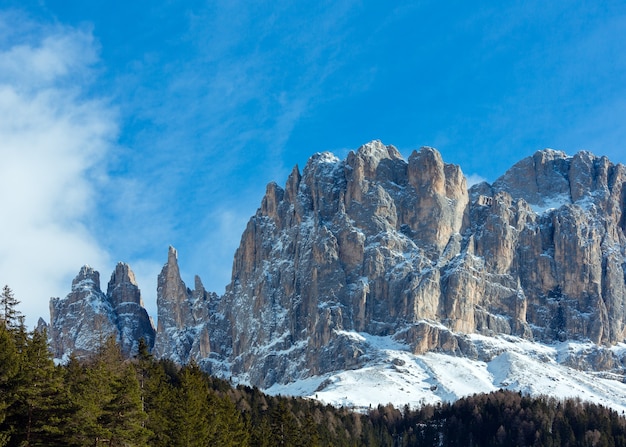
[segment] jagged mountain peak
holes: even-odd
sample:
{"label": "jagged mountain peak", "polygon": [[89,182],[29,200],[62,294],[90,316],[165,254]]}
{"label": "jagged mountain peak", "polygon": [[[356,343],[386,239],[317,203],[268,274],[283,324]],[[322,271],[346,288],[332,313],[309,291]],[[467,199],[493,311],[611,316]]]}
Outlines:
{"label": "jagged mountain peak", "polygon": [[363,159],[369,160],[372,165],[377,165],[382,159],[403,159],[403,158],[399,151],[393,145],[385,145],[379,140],[374,140],[363,145],[356,150],[356,155]]}
{"label": "jagged mountain peak", "polygon": [[168,248],[168,257],[167,264],[170,265],[176,265],[177,267],[178,261],[178,255],[177,251],[174,247],[170,245]]}
{"label": "jagged mountain peak", "polygon": [[519,161],[492,184],[484,182],[469,189],[460,166],[446,163],[436,149],[425,147],[415,151],[405,160],[395,148],[376,140],[365,144],[342,160],[329,152],[313,154],[301,172],[295,165],[283,186],[270,181],[258,210],[248,223],[234,257],[232,278],[223,297],[207,292],[197,276],[192,292],[181,279],[176,250],[171,246],[157,283],[158,326],[154,354],[184,364],[192,359],[214,373],[264,388],[371,366],[403,368],[388,355],[410,358],[434,351],[494,366],[517,362],[515,355],[491,364],[501,352],[485,348],[485,337],[495,337],[513,343],[593,343],[593,349],[581,349],[575,362],[570,355],[550,354],[553,362],[618,375],[623,373],[626,350],[612,347],[626,340],[626,168],[584,151],[571,156],[559,151],[543,150]]}
{"label": "jagged mountain peak", "polygon": [[210,311],[217,299],[217,295],[206,291],[199,276],[194,276],[195,290],[188,289],[180,275],[176,248],[169,246],[167,261],[158,277],[157,296],[158,318],[154,352],[159,357],[169,358],[181,364],[188,363],[193,357],[203,364],[202,360],[209,356],[211,350],[209,334]]}
{"label": "jagged mountain peak", "polygon": [[[235,257],[232,283],[227,288],[223,310],[227,319],[238,327],[232,333],[234,372],[249,374],[252,383],[266,385],[297,375],[319,373],[337,366],[352,368],[368,356],[363,347],[342,336],[342,331],[366,332],[374,336],[392,334],[420,354],[435,349],[465,355],[470,353],[457,333],[505,334],[546,341],[563,338],[589,339],[597,343],[614,343],[624,340],[624,269],[619,254],[625,252],[622,220],[624,177],[602,159],[583,152],[570,157],[558,151],[544,150],[520,161],[492,185],[486,183],[473,188],[481,193],[469,199],[466,180],[459,166],[445,163],[437,150],[426,147],[412,153],[407,161],[380,141],[371,142],[352,152],[343,161],[329,154],[315,154],[308,162],[298,186],[298,193],[288,195],[274,182],[268,189],[261,208],[249,223]],[[543,218],[542,210],[566,192],[569,198],[586,193],[596,208],[595,216],[576,209],[563,209],[556,219]],[[297,368],[265,355],[270,346],[290,352],[301,364]],[[614,191],[611,201],[591,191]],[[285,188],[293,190],[296,183],[292,173]],[[611,217],[598,225],[598,215]],[[596,287],[610,282],[610,289]],[[584,185],[583,191],[576,193],[577,185]]]}
{"label": "jagged mountain peak", "polygon": [[183,296],[185,296],[188,290],[180,276],[180,271],[178,263],[178,255],[177,251],[174,247],[170,246],[168,250],[167,262],[163,267],[158,277],[157,286],[157,290],[161,299],[166,301],[170,300],[177,301],[183,300]]}
{"label": "jagged mountain peak", "polygon": [[137,285],[134,273],[128,264],[119,261],[116,265],[111,277],[109,284],[118,284],[129,283],[135,285]]}
{"label": "jagged mountain peak", "polygon": [[494,191],[505,191],[515,198],[522,198],[527,202],[539,208],[544,208],[552,205],[573,203],[594,197],[602,201],[620,194],[615,188],[620,188],[623,183],[626,168],[620,164],[615,165],[605,156],[599,157],[588,151],[581,151],[572,156],[560,151],[545,149],[519,161],[492,184]]}
{"label": "jagged mountain peak", "polygon": [[84,265],[80,270],[76,277],[72,280],[72,290],[82,288],[88,288],[100,292],[100,277],[98,272],[88,265]]}
{"label": "jagged mountain peak", "polygon": [[135,276],[129,265],[122,262],[119,262],[116,266],[111,276],[107,289],[107,296],[111,299],[114,306],[120,305],[122,303],[134,303],[143,306],[143,302],[140,294],[138,285],[136,281]]}
{"label": "jagged mountain peak", "polygon": [[128,356],[137,351],[138,341],[143,337],[150,348],[154,344],[155,330],[142,302],[140,291],[135,280],[134,274],[127,264],[118,263],[111,277],[106,295],[100,290],[99,272],[88,266],[83,266],[72,283],[72,291],[64,298],[53,298],[50,302],[50,328],[49,335],[51,347],[56,357],[60,358],[73,353],[79,357],[93,354],[107,338],[113,336],[120,344],[123,353]]}

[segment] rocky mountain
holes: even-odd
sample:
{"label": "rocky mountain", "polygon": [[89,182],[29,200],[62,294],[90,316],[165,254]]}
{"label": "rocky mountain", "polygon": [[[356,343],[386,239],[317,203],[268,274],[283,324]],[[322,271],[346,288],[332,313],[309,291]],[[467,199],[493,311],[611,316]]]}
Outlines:
{"label": "rocky mountain", "polygon": [[[107,337],[114,336],[120,345],[124,355],[129,356],[137,352],[138,342],[142,337],[151,348],[154,344],[155,330],[141,299],[141,294],[132,271],[127,264],[118,263],[109,281],[106,295],[101,291],[99,273],[87,265],[83,266],[73,282],[71,292],[64,298],[52,298],[50,302],[50,324],[48,328],[51,348],[55,357],[60,358],[72,353],[80,357],[95,352]],[[44,326],[40,321],[39,327]]]}
{"label": "rocky mountain", "polygon": [[[583,370],[623,374],[626,363],[626,350],[611,348],[626,341],[626,167],[584,151],[573,156],[547,149],[519,162],[492,184],[482,183],[468,188],[460,167],[445,163],[435,149],[425,147],[405,158],[393,147],[374,140],[341,160],[329,153],[314,154],[301,172],[296,165],[283,188],[270,182],[259,209],[249,222],[234,257],[232,279],[223,297],[205,291],[198,277],[192,292],[182,281],[173,247],[158,280],[158,324],[154,354],[183,363],[193,358],[207,370],[265,388],[298,380],[361,368],[385,357],[377,340],[384,339],[416,356],[432,351],[484,362],[492,362],[502,351],[487,348],[483,336],[501,336],[547,344],[568,342],[591,343],[593,347],[555,355],[549,360]],[[97,294],[93,274],[83,269],[66,301],[85,307]],[[78,336],[59,336],[80,326],[81,318],[56,320],[61,304],[53,300],[51,325],[59,341]],[[62,353],[71,345],[55,341],[55,353]],[[101,327],[115,327],[112,319]]]}
{"label": "rocky mountain", "polygon": [[[460,167],[444,163],[438,151],[424,147],[405,160],[395,148],[374,140],[342,160],[329,153],[315,154],[301,173],[295,167],[283,188],[269,183],[259,211],[250,220],[235,255],[232,280],[217,310],[231,323],[231,336],[226,341],[233,373],[261,386],[334,371],[359,367],[373,355],[367,346],[349,335],[353,332],[393,338],[407,344],[415,355],[434,350],[476,358],[477,350],[463,334],[507,334],[545,342],[568,339],[589,340],[600,346],[624,341],[626,324],[624,209],[626,168],[583,151],[572,157],[548,149],[518,163],[492,185],[484,183],[468,188]],[[607,352],[592,360],[580,360],[602,369],[623,368],[623,360]]]}
{"label": "rocky mountain", "polygon": [[177,251],[171,246],[168,253],[168,260],[158,277],[157,292],[158,323],[154,353],[157,357],[171,359],[180,364],[188,363],[192,359],[196,359],[200,364],[211,355],[210,332],[218,326],[213,318],[216,314],[215,307],[218,297],[216,293],[210,293],[205,290],[199,277],[195,276],[195,287],[193,291],[187,288],[181,278],[177,260]]}

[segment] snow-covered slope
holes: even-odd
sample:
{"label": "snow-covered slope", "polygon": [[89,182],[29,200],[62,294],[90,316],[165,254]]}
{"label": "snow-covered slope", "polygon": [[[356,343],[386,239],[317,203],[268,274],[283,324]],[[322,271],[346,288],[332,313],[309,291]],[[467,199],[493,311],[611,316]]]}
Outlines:
{"label": "snow-covered slope", "polygon": [[[362,333],[351,333],[352,337],[357,338],[363,343],[377,349],[380,355],[360,369],[316,376],[286,384],[276,384],[265,390],[270,394],[290,395],[308,397],[337,406],[344,406],[362,410],[390,403],[397,407],[408,405],[412,407],[443,402],[452,402],[462,397],[478,393],[486,393],[499,389],[507,389],[535,396],[544,395],[563,399],[575,397],[612,408],[619,412],[626,412],[626,379],[622,376],[611,376],[576,370],[561,363],[582,350],[590,349],[589,344],[566,342],[550,345],[536,343],[510,336],[488,337],[475,334],[468,336],[478,351],[479,358],[473,359],[432,352],[421,355],[412,355],[407,348],[390,337],[377,337]],[[611,349],[626,352],[626,344],[619,344]]]}

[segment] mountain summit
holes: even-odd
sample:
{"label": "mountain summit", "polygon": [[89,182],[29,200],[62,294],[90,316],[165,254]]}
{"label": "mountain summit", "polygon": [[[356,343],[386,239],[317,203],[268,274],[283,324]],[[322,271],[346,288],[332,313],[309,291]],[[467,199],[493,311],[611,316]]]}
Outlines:
{"label": "mountain summit", "polygon": [[72,291],[64,298],[52,298],[50,302],[50,322],[49,335],[52,352],[58,359],[73,353],[78,356],[87,355],[96,351],[108,337],[114,337],[120,345],[123,355],[130,356],[137,353],[139,341],[142,337],[149,347],[154,346],[155,330],[148,314],[144,307],[139,288],[136,282],[134,274],[128,265],[120,262],[116,267],[109,282],[106,295],[100,290],[100,274],[88,265],[83,266],[72,283]]}
{"label": "mountain summit", "polygon": [[[385,357],[381,343],[412,355],[437,352],[481,362],[514,362],[513,354],[500,358],[504,348],[495,348],[489,339],[531,341],[547,344],[574,342],[588,346],[583,351],[556,353],[548,360],[584,370],[623,374],[626,349],[615,349],[626,337],[626,168],[584,151],[571,156],[559,151],[542,150],[516,164],[492,184],[481,183],[468,188],[460,167],[445,163],[437,150],[425,146],[405,160],[395,148],[373,140],[342,160],[329,153],[313,154],[301,173],[296,165],[283,188],[270,182],[259,209],[248,223],[234,257],[232,279],[223,297],[207,293],[198,278],[193,292],[180,280],[175,249],[170,248],[168,261],[159,277],[159,316],[155,354],[184,363],[193,358],[207,370],[265,388],[365,367]],[[407,362],[398,360],[397,369]]]}
{"label": "mountain summit", "polygon": [[[367,346],[355,342],[352,332],[389,337],[409,345],[412,352],[443,351],[473,357],[474,349],[461,334],[507,334],[538,341],[589,340],[600,346],[624,341],[626,324],[625,250],[624,217],[626,168],[583,151],[572,157],[547,149],[519,162],[492,185],[483,183],[468,189],[460,167],[444,163],[438,151],[426,147],[412,153],[406,162],[394,147],[374,141],[349,154],[344,162],[327,153],[313,155],[301,175],[295,167],[284,189],[271,182],[259,210],[250,220],[235,255],[233,277],[219,309],[232,324],[232,373],[248,375],[252,383],[264,386],[339,369],[356,368],[369,357]],[[621,366],[619,359],[608,359],[602,367]]]}

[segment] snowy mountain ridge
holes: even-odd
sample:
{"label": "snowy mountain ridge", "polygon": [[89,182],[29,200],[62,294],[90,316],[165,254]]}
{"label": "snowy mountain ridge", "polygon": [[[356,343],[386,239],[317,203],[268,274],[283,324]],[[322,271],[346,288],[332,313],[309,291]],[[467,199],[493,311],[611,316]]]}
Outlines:
{"label": "snowy mountain ridge", "polygon": [[[460,167],[445,163],[435,149],[424,147],[405,160],[395,148],[373,140],[342,160],[329,153],[313,154],[302,172],[295,166],[283,187],[270,182],[259,209],[249,222],[234,257],[232,279],[223,296],[207,292],[197,276],[193,291],[180,278],[176,249],[170,247],[167,261],[157,281],[158,323],[153,353],[183,364],[193,359],[211,373],[275,392],[289,390],[338,404],[369,405],[350,384],[362,381],[374,390],[366,378],[375,375],[388,391],[399,383],[404,391],[393,399],[411,404],[452,399],[472,390],[489,391],[502,387],[531,393],[576,391],[581,397],[623,408],[626,328],[626,167],[584,151],[572,156],[546,149],[520,161],[491,185],[485,182],[468,187]],[[61,314],[63,299],[50,303],[53,315]],[[540,380],[523,373],[525,367],[537,372]]]}
{"label": "snowy mountain ridge", "polygon": [[[576,358],[582,351],[595,349],[592,343],[560,342],[553,345],[546,345],[510,336],[489,337],[473,334],[468,336],[480,351],[479,358],[458,357],[443,353],[431,352],[421,355],[413,355],[406,346],[400,345],[390,337],[373,337],[366,334],[350,334],[365,343],[375,345],[378,351],[378,357],[357,370],[351,370],[311,377],[286,384],[275,384],[265,391],[271,394],[289,395],[312,398],[336,406],[343,406],[363,411],[381,404],[391,403],[398,408],[407,405],[412,408],[427,404],[450,402],[469,395],[505,389],[535,396],[549,396],[561,399],[578,398],[608,407],[620,412],[626,411],[626,384],[622,375],[576,370],[566,364],[568,359]],[[626,354],[626,344],[622,343],[611,348],[620,357]]]}

